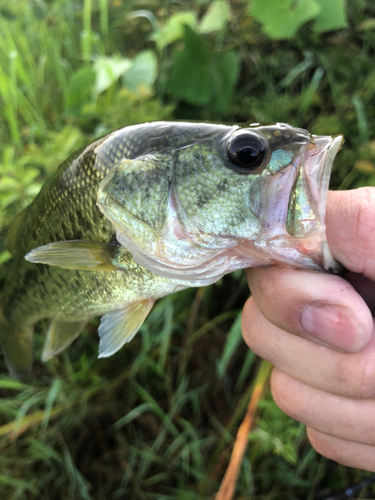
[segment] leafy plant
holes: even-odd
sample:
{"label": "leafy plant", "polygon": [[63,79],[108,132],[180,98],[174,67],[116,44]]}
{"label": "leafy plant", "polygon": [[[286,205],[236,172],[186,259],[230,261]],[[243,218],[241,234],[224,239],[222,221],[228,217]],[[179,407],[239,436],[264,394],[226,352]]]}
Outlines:
{"label": "leafy plant", "polygon": [[[130,15],[132,19],[144,17],[149,20],[153,28],[150,39],[154,41],[160,54],[171,45],[178,41],[183,43],[174,47],[169,70],[166,77],[167,83],[166,88],[168,93],[173,97],[184,101],[194,106],[207,107],[221,115],[227,112],[232,101],[233,91],[239,76],[240,60],[238,53],[233,50],[218,50],[217,41],[224,32],[231,17],[231,11],[227,0],[217,0],[210,5],[199,22],[195,12],[189,11],[174,13],[163,25],[151,12],[144,10],[137,11]],[[207,35],[216,35],[213,41],[207,40]]]}
{"label": "leafy plant", "polygon": [[[336,0],[213,2],[156,4],[151,0],[140,2],[55,0],[40,2],[0,0],[0,265],[0,288],[7,276],[10,254],[5,251],[3,238],[12,220],[35,196],[49,175],[75,150],[116,128],[146,121],[165,119],[222,120],[226,122],[284,121],[319,134],[344,134],[346,142],[336,161],[331,184],[335,189],[375,185],[375,72],[372,64],[375,47],[375,6],[373,2]],[[97,360],[97,319],[69,349],[46,364],[39,362],[47,324],[38,325],[35,336],[36,360],[32,378],[26,385],[8,378],[2,357],[0,363],[0,492],[5,500],[137,498],[141,499],[210,498],[218,489],[228,463],[236,433],[251,394],[259,360],[241,340],[240,312],[249,293],[244,274],[238,272],[207,288],[187,290],[158,301],[140,335],[112,358]],[[268,392],[259,405],[256,423],[240,472],[236,493],[237,498],[315,499],[320,491],[331,492],[361,480],[363,472],[342,467],[319,457],[307,443],[303,427],[279,412]],[[375,491],[368,485],[361,496],[373,499]]]}
{"label": "leafy plant", "polygon": [[172,77],[170,90],[174,96],[196,106],[203,106],[211,104],[214,110],[220,112],[225,112],[230,104],[235,83],[239,75],[239,57],[235,52],[231,51],[226,52],[219,55],[211,53],[203,40],[186,25],[184,38],[185,44],[184,49],[175,51],[173,57]]}
{"label": "leafy plant", "polygon": [[319,32],[324,32],[347,27],[344,0],[254,0],[250,5],[250,13],[257,21],[261,23],[263,31],[273,39],[278,40],[290,38],[295,36],[300,27],[309,21],[314,20],[313,29]]}

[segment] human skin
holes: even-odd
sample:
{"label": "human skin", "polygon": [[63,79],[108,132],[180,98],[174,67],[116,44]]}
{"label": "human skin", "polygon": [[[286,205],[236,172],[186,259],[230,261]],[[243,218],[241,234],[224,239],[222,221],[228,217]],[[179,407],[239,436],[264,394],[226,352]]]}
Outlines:
{"label": "human skin", "polygon": [[252,296],[245,305],[243,316],[243,335],[246,342],[254,352],[274,365],[271,381],[271,389],[276,404],[288,415],[306,425],[308,438],[317,452],[344,465],[375,472],[375,337],[374,333],[375,295],[375,188],[362,188],[354,191],[329,192],[326,217],[327,237],[332,254],[348,271],[342,276],[274,267],[268,268],[248,269],[247,274]]}

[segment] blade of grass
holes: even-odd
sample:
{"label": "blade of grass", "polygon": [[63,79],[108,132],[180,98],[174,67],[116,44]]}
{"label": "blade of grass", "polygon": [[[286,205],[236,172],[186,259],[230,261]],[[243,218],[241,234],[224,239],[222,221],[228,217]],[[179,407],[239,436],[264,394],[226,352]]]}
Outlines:
{"label": "blade of grass", "polygon": [[100,14],[100,30],[102,35],[106,42],[107,42],[108,38],[109,27],[108,26],[108,0],[99,0]]}
{"label": "blade of grass", "polygon": [[83,15],[83,32],[81,33],[82,53],[83,59],[87,64],[90,60],[91,56],[92,32],[91,22],[92,4],[92,0],[84,0]]}
{"label": "blade of grass", "polygon": [[217,375],[222,378],[230,361],[242,338],[241,331],[241,326],[242,314],[240,313],[237,317],[230,329],[227,336],[222,355],[217,367]]}
{"label": "blade of grass", "polygon": [[354,95],[352,98],[352,102],[356,113],[357,121],[358,133],[359,139],[361,143],[367,142],[369,137],[369,130],[368,123],[365,110],[362,101],[358,95]]}
{"label": "blade of grass", "polygon": [[304,54],[305,58],[302,62],[296,65],[276,86],[276,92],[279,92],[290,85],[299,75],[308,69],[313,65],[314,59],[313,53],[310,51],[306,51]]}
{"label": "blade of grass", "polygon": [[310,106],[313,100],[314,96],[318,89],[321,80],[324,74],[324,70],[322,67],[318,67],[315,71],[310,83],[303,95],[299,109],[300,113],[305,113]]}
{"label": "blade of grass", "polygon": [[358,176],[359,175],[359,171],[355,168],[353,168],[349,173],[343,180],[342,182],[338,188],[338,190],[345,190],[349,188],[353,183]]}
{"label": "blade of grass", "polygon": [[[38,411],[24,417],[20,420],[17,419],[11,422],[0,427],[0,436],[9,435],[10,440],[15,440],[23,433],[32,427],[44,421],[45,416],[45,412],[43,409],[42,411]],[[49,413],[49,417],[50,419],[61,414],[64,411],[66,411],[67,405],[65,404],[60,404],[51,409]]]}
{"label": "blade of grass", "polygon": [[236,439],[229,464],[223,480],[215,500],[231,500],[234,496],[236,484],[242,461],[245,452],[248,444],[248,436],[254,424],[254,419],[258,403],[265,391],[272,367],[272,365],[266,361],[262,361],[256,379],[252,395],[249,403],[248,408],[242,423],[238,431]]}

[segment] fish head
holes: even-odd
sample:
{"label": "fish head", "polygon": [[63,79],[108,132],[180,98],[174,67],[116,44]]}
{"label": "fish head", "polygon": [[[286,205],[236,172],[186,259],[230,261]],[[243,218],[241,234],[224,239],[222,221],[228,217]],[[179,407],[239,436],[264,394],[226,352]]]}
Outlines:
{"label": "fish head", "polygon": [[186,281],[197,286],[214,282],[226,273],[245,267],[277,264],[319,270],[335,266],[326,241],[324,218],[332,162],[343,141],[341,136],[314,136],[304,130],[284,124],[254,124],[246,127],[213,125],[202,126],[182,128],[184,140],[178,139],[178,128],[185,125],[176,123],[172,132],[162,145],[132,159],[124,159],[115,166],[101,183],[98,194],[98,207],[115,227],[118,242],[132,252],[135,261],[158,275]]}

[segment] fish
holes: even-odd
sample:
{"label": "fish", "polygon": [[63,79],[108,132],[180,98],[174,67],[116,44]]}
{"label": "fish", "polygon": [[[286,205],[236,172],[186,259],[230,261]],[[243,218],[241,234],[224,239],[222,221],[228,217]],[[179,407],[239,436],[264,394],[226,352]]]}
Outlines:
{"label": "fish", "polygon": [[157,299],[188,287],[199,287],[213,283],[226,274],[247,267],[277,265],[319,271],[338,269],[327,244],[324,221],[326,202],[332,163],[343,142],[343,136],[318,136],[284,123],[230,125],[187,122],[152,122],[125,127],[110,133],[69,157],[45,184],[32,203],[15,218],[6,239],[6,246],[13,256],[12,265],[0,299],[0,338],[10,375],[20,379],[27,377],[32,369],[34,324],[43,319],[50,319],[42,356],[42,361],[48,361],[70,345],[94,316],[102,316],[99,328],[99,357],[111,356],[134,337]]}

